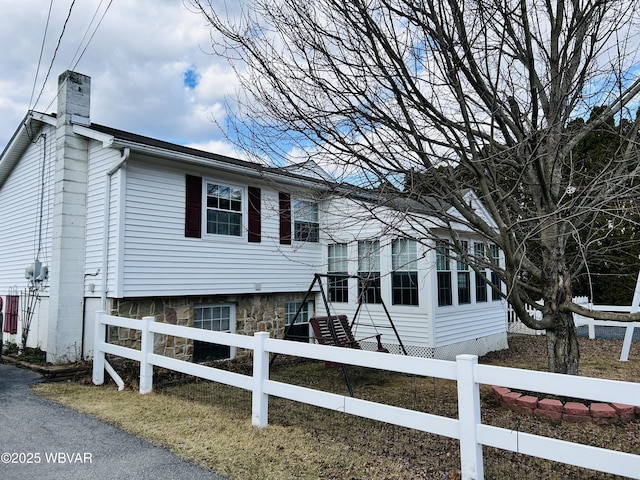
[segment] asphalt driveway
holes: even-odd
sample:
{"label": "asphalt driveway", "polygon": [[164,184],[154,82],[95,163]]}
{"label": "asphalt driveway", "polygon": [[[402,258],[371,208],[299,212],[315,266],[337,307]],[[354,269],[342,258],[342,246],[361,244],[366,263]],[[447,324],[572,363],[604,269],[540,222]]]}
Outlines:
{"label": "asphalt driveway", "polygon": [[107,480],[118,479],[202,479],[225,480],[221,476],[182,459],[169,451],[125,432],[111,425],[42,398],[32,392],[28,385],[40,381],[40,376],[31,371],[0,363],[0,478],[16,480],[39,478],[72,480],[77,479]]}

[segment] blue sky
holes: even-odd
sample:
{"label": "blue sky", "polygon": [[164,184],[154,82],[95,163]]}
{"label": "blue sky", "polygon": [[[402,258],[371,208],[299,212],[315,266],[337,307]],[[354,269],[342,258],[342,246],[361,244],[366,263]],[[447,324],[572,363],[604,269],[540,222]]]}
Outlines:
{"label": "blue sky", "polygon": [[[236,75],[224,59],[211,53],[210,31],[203,18],[189,11],[180,0],[114,0],[107,11],[108,0],[76,0],[54,59],[51,61],[73,0],[53,0],[46,40],[42,44],[51,1],[44,0],[0,0],[0,88],[0,151],[3,149],[29,108],[47,112],[56,111],[55,97],[58,75],[69,68],[92,78],[91,118],[94,122],[137,133],[230,155],[236,154],[213,120],[225,124],[225,98],[237,91]],[[37,62],[42,48],[40,67]]]}
{"label": "blue sky", "polygon": [[[225,125],[227,118],[225,105],[232,100],[239,87],[236,74],[225,59],[212,53],[211,32],[203,17],[188,10],[182,0],[111,0],[76,0],[65,28],[65,21],[74,0],[0,0],[0,131],[0,152],[30,108],[46,112],[55,112],[57,76],[69,68],[92,77],[92,96],[91,117],[94,122],[136,133],[233,156],[240,155],[226,139],[216,124]],[[239,8],[240,0],[211,0],[223,15],[233,16]],[[51,4],[51,14],[47,29],[47,18]],[[64,27],[64,35],[57,44]]]}

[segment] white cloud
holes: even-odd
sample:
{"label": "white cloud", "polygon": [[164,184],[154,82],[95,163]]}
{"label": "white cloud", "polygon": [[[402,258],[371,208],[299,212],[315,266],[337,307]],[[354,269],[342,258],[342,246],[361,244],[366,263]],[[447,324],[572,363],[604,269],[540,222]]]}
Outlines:
{"label": "white cloud", "polygon": [[[92,78],[91,118],[93,122],[182,144],[201,144],[231,152],[232,148],[226,145],[222,134],[212,119],[224,124],[226,112],[223,107],[226,97],[237,90],[237,78],[225,59],[210,53],[210,31],[203,17],[188,10],[181,1],[171,0],[114,1],[76,68],[72,62],[93,31],[93,26],[82,44],[82,39],[101,1],[97,0],[84,0],[75,4],[50,74],[36,109],[49,112],[56,111],[55,97],[58,75],[71,68]],[[49,4],[40,0],[0,0],[0,43],[4,46],[0,55],[0,148],[4,147],[28,110]],[[32,105],[42,85],[72,0],[57,0],[54,4]],[[184,73],[194,68],[200,76],[198,84],[192,89],[184,87]],[[95,27],[108,2],[103,2],[93,23]]]}

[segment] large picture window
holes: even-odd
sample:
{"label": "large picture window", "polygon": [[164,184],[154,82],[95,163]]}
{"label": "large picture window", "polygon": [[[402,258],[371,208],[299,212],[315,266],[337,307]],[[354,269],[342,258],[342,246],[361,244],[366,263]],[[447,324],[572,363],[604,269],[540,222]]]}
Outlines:
{"label": "large picture window", "polygon": [[[222,332],[235,332],[235,307],[232,305],[199,305],[194,307],[194,328]],[[193,361],[199,361],[232,359],[235,355],[235,349],[228,346],[215,344],[194,340],[194,346]]]}
{"label": "large picture window", "polygon": [[314,202],[302,200],[293,200],[294,238],[296,241],[311,242],[318,242],[319,236],[318,204]]}
{"label": "large picture window", "polygon": [[365,240],[358,242],[358,297],[365,303],[382,303],[380,279],[380,245],[378,240]]}
{"label": "large picture window", "polygon": [[206,182],[206,232],[210,234],[234,236],[242,236],[243,232],[243,190],[239,187],[210,182]]}
{"label": "large picture window", "polygon": [[328,290],[330,302],[348,302],[348,247],[346,243],[332,244],[328,245]]}
{"label": "large picture window", "polygon": [[438,306],[448,306],[452,305],[452,289],[450,265],[450,258],[448,244],[444,241],[436,241],[436,256],[437,278],[437,288]]}
{"label": "large picture window", "polygon": [[417,263],[417,247],[415,241],[407,239],[397,239],[392,242],[392,303],[398,305],[409,305],[413,306],[418,305],[418,286]]}

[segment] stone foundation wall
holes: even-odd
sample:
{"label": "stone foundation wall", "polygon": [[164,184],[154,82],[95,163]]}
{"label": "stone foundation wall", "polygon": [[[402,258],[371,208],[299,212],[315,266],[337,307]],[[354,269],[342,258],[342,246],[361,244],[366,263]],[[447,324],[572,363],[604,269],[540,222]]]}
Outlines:
{"label": "stone foundation wall", "polygon": [[[110,315],[139,319],[147,316],[154,316],[157,322],[186,326],[194,326],[194,306],[201,305],[234,304],[236,312],[236,334],[252,335],[256,332],[270,332],[273,338],[282,338],[284,334],[286,302],[302,301],[304,293],[295,294],[270,294],[250,295],[144,298],[111,299]],[[154,353],[189,361],[193,359],[193,340],[165,335],[155,335]],[[109,335],[110,342],[140,350],[141,331],[110,326]]]}

